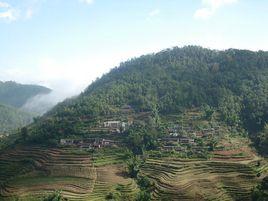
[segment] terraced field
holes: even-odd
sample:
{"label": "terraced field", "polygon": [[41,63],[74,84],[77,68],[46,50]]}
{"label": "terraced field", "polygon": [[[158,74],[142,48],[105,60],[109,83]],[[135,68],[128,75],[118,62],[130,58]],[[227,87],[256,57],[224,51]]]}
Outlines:
{"label": "terraced field", "polygon": [[[12,200],[16,197],[23,201],[40,200],[46,195],[60,189],[63,196],[70,200],[99,201],[104,200],[109,193],[119,194],[126,200],[133,200],[139,190],[138,186],[134,180],[125,176],[122,160],[123,155],[122,151],[109,149],[96,152],[94,154],[77,149],[71,148],[21,147],[17,147],[0,155],[0,200]],[[152,193],[153,200],[211,200],[228,201],[241,200],[245,201],[250,200],[250,194],[252,189],[256,184],[258,180],[256,173],[267,174],[267,162],[256,156],[252,155],[252,157],[236,160],[233,158],[222,160],[222,158],[211,158],[210,160],[169,158],[157,158],[149,157],[141,168],[140,173],[149,177],[154,182],[155,187]]]}
{"label": "terraced field", "polygon": [[43,198],[47,194],[54,192],[56,190],[60,190],[63,196],[71,200],[104,200],[106,195],[116,187],[119,185],[121,187],[120,191],[130,196],[138,190],[136,184],[132,179],[124,178],[122,165],[111,165],[110,162],[114,162],[113,155],[109,156],[110,160],[106,164],[102,163],[99,167],[94,165],[91,154],[79,150],[69,149],[56,149],[41,147],[34,147],[28,148],[24,147],[20,147],[0,155],[0,200],[11,200],[14,198],[20,198],[20,200],[31,200],[34,196],[34,200]]}
{"label": "terraced field", "polygon": [[153,193],[154,200],[218,200],[222,201],[239,200],[250,200],[250,195],[252,188],[256,183],[257,179],[255,176],[256,174],[253,167],[253,164],[246,164],[235,162],[209,161],[203,161],[167,159],[148,159],[144,166],[142,168],[142,173],[154,181],[155,185],[155,189]]}

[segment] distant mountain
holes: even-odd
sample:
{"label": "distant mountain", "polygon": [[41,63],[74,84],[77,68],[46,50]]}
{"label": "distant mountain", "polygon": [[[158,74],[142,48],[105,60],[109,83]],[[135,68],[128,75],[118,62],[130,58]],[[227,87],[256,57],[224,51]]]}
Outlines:
{"label": "distant mountain", "polygon": [[13,131],[16,129],[26,125],[30,123],[32,120],[33,115],[30,114],[19,110],[19,109],[11,107],[12,106],[7,106],[0,104],[0,135],[7,134],[11,133]]}
{"label": "distant mountain", "polygon": [[51,92],[51,90],[45,87],[36,85],[30,85],[20,84],[12,81],[2,82],[0,80],[0,103],[18,108],[22,107],[28,100],[38,95],[43,94],[47,94]]}
{"label": "distant mountain", "polygon": [[45,87],[36,85],[30,85],[20,84],[12,81],[2,82],[0,80],[0,134],[8,134],[16,129],[26,125],[31,122],[34,115],[38,115],[39,113],[32,110],[28,110],[28,108],[24,108],[27,104],[29,108],[29,102],[37,96],[49,94],[51,90]]}

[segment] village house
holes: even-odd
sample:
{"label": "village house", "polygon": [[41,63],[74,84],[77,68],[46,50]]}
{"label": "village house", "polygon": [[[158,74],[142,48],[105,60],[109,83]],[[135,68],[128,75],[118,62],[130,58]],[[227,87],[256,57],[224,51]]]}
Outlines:
{"label": "village house", "polygon": [[179,138],[179,143],[184,144],[193,144],[194,143],[194,139],[185,137],[183,138]]}
{"label": "village house", "polygon": [[176,131],[175,133],[169,133],[170,136],[177,137],[179,135]]}
{"label": "village house", "polygon": [[167,151],[183,151],[183,148],[178,146],[164,146],[163,145],[162,150]]}
{"label": "village house", "polygon": [[101,144],[103,145],[101,146],[108,147],[114,146],[118,145],[118,142],[113,140],[102,139]]}
{"label": "village house", "polygon": [[110,132],[111,130],[114,134],[115,132],[120,133],[126,131],[129,125],[130,126],[133,122],[134,121],[130,119],[128,122],[128,123],[120,121],[106,121],[103,123],[103,127],[106,128],[110,129]]}
{"label": "village house", "polygon": [[120,128],[122,125],[121,121],[107,121],[103,123],[103,126],[106,128]]}
{"label": "village house", "polygon": [[69,139],[61,139],[60,141],[60,145],[65,146],[70,146],[82,148],[89,148],[87,149],[96,148],[109,147],[118,145],[119,143],[117,141],[104,139],[95,138],[92,138],[88,139],[79,140]]}
{"label": "village house", "polygon": [[60,145],[66,146],[70,146],[74,145],[74,140],[72,139],[61,139],[60,141]]}

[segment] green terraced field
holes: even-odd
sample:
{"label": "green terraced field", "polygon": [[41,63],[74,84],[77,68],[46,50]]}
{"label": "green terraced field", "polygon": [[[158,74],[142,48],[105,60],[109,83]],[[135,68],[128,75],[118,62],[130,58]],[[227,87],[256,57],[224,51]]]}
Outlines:
{"label": "green terraced field", "polygon": [[[124,172],[123,153],[121,149],[106,149],[97,151],[93,153],[88,152],[78,149],[70,148],[24,147],[17,147],[0,155],[0,178],[1,182],[0,191],[0,200],[4,200],[10,201],[16,198],[23,201],[40,200],[46,195],[52,193],[56,190],[61,190],[63,196],[71,200],[76,200],[87,201],[96,200],[100,201],[105,199],[110,192],[119,193],[127,200],[134,200],[139,190],[139,188],[134,180],[125,176]],[[141,175],[146,175],[150,180],[154,182],[154,189],[152,193],[153,200],[217,200],[221,201],[250,200],[250,195],[252,188],[259,182],[256,173],[267,174],[267,162],[260,158],[254,158],[234,161],[233,159],[227,160],[222,160],[213,158],[209,160],[169,158],[157,158],[149,157],[142,166],[140,171]],[[261,161],[261,165],[257,167],[257,161]]]}
{"label": "green terraced field", "polygon": [[147,176],[155,182],[155,189],[153,193],[154,200],[224,200],[228,201],[233,200],[250,200],[250,194],[253,187],[257,183],[256,173],[250,165],[234,162],[208,161],[194,161],[165,159],[161,160],[157,159],[149,159],[142,168],[142,173]]}

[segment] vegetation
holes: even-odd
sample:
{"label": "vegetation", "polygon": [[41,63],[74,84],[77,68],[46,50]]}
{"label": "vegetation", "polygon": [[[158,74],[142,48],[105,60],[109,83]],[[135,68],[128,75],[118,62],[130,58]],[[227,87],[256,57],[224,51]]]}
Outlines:
{"label": "vegetation", "polygon": [[19,128],[28,124],[32,121],[32,115],[25,112],[19,110],[10,106],[1,105],[0,103],[0,134],[8,134],[15,130],[15,129]]}
{"label": "vegetation", "polygon": [[54,194],[49,195],[45,198],[44,199],[43,201],[67,201],[67,199],[62,197],[61,192],[57,191],[53,193]]}
{"label": "vegetation", "polygon": [[2,103],[6,105],[9,105],[14,107],[19,108],[25,104],[29,99],[37,95],[42,94],[46,94],[50,92],[51,90],[45,87],[36,85],[25,85],[10,81],[6,82],[1,82],[0,80],[0,103]]}
{"label": "vegetation", "polygon": [[[79,123],[79,119],[85,116],[90,119],[96,119],[107,116],[118,114],[120,107],[124,105],[131,105],[136,112],[151,112],[151,118],[154,123],[159,123],[159,114],[165,115],[179,112],[187,108],[200,107],[205,105],[220,111],[222,115],[222,119],[231,125],[241,125],[249,132],[252,139],[256,140],[256,145],[263,144],[256,139],[266,140],[260,137],[258,133],[262,131],[268,119],[268,71],[267,67],[268,63],[268,53],[260,51],[256,52],[241,50],[230,49],[225,51],[216,51],[193,46],[188,46],[183,48],[178,48],[168,49],[155,54],[147,55],[127,61],[90,85],[79,97],[67,100],[56,107],[33,125],[31,133],[35,141],[43,141],[47,139],[74,133],[80,134],[74,130]],[[67,127],[69,119],[73,119],[71,128]],[[263,149],[260,145],[260,151],[267,155],[267,149]],[[208,118],[211,111],[207,110]]]}
{"label": "vegetation", "polygon": [[49,93],[51,90],[47,88],[41,86],[35,85],[24,85],[16,83],[11,81],[5,82],[0,82],[0,135],[6,135],[14,132],[16,129],[26,125],[32,122],[33,114],[27,112],[20,109],[27,101],[37,95]]}
{"label": "vegetation", "polygon": [[[72,200],[151,200],[249,200],[253,198],[258,200],[266,196],[266,183],[254,188],[261,178],[266,176],[267,161],[257,156],[248,137],[253,140],[260,153],[267,154],[268,92],[268,52],[237,50],[216,51],[193,46],[181,48],[175,48],[129,60],[94,82],[78,97],[66,100],[28,126],[22,128],[18,134],[19,138],[9,142],[20,146],[9,147],[0,156],[0,178],[1,182],[0,193],[7,197],[12,195],[24,197],[36,193],[40,195],[62,188],[62,196]],[[113,147],[85,149],[79,146],[58,146],[61,138],[81,139],[86,138],[105,138],[116,141]],[[125,131],[112,133],[101,129],[103,122],[110,120],[133,121]],[[177,131],[184,126],[180,133],[187,142],[176,139]],[[172,137],[176,140],[163,139]],[[24,194],[20,189],[26,189]]]}
{"label": "vegetation", "polygon": [[253,189],[252,196],[252,200],[255,201],[268,201],[268,177],[266,177],[262,180],[261,184],[259,184]]}
{"label": "vegetation", "polygon": [[139,155],[139,154],[143,154],[143,151],[147,150],[156,149],[158,146],[157,139],[159,136],[159,134],[156,129],[148,126],[137,124],[139,125],[135,125],[130,128],[127,134],[126,142],[128,145],[129,149],[131,149],[133,153]]}

